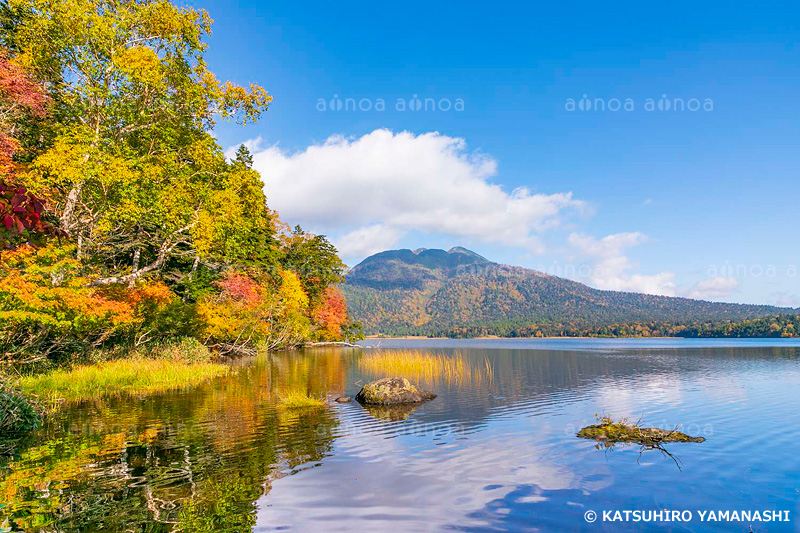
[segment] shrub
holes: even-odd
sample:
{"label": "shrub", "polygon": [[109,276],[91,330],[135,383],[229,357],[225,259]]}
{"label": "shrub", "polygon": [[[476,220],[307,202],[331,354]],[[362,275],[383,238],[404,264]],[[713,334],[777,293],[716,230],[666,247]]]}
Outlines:
{"label": "shrub", "polygon": [[194,337],[183,337],[163,343],[158,343],[152,346],[149,352],[151,357],[192,364],[205,363],[213,362],[214,356],[207,346]]}
{"label": "shrub", "polygon": [[169,329],[168,313],[180,302],[163,283],[142,281],[134,288],[115,286],[91,288],[92,270],[75,258],[75,247],[52,245],[42,248],[24,246],[12,251],[4,251],[0,257],[0,351],[20,360],[34,360],[48,358],[56,362],[107,344],[138,343],[157,337],[161,330]]}
{"label": "shrub", "polygon": [[5,376],[0,376],[3,381],[0,385],[0,442],[19,437],[38,428],[42,419],[40,410],[25,396],[18,390],[11,386]]}

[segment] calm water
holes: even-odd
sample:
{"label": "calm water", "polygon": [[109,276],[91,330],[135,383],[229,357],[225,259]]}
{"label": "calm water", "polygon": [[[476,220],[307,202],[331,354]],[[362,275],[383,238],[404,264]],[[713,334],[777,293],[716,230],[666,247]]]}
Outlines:
{"label": "calm water", "polygon": [[[275,407],[282,391],[299,389],[321,396],[355,395],[361,382],[378,377],[362,370],[357,361],[372,350],[322,350],[266,356],[237,363],[237,373],[191,391],[146,398],[125,398],[71,407],[52,422],[11,460],[0,461],[0,525],[7,516],[16,530],[33,531],[514,531],[633,530],[642,529],[747,531],[751,522],[700,522],[698,510],[789,510],[789,523],[752,523],[753,531],[800,531],[800,343],[787,341],[706,341],[492,340],[488,341],[382,341],[380,349],[401,346],[451,353],[458,349],[477,370],[491,362],[493,378],[477,373],[474,379],[420,383],[441,396],[415,410],[366,410],[357,404],[333,404],[322,411],[289,411]],[[664,428],[682,424],[685,432],[707,437],[706,443],[667,445],[668,455],[630,445],[598,450],[593,442],[575,438],[576,429],[593,422],[594,413],[607,413]],[[691,523],[586,523],[585,512],[611,510],[664,510],[693,511]]]}

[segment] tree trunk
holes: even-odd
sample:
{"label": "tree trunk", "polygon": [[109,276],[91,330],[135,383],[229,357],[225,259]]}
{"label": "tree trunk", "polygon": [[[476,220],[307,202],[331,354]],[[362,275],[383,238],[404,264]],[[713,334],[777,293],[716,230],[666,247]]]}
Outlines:
{"label": "tree trunk", "polygon": [[150,272],[161,268],[165,263],[174,248],[183,241],[179,236],[193,227],[196,222],[196,220],[172,233],[169,239],[163,241],[160,246],[155,262],[141,268],[136,268],[129,274],[121,276],[113,276],[99,279],[89,283],[89,286],[96,286],[116,284],[133,283],[144,275]]}
{"label": "tree trunk", "polygon": [[[141,250],[140,248],[136,248],[133,258],[132,268],[132,272],[137,272],[139,269],[140,256]],[[128,288],[133,288],[137,279],[133,278],[128,282]]]}
{"label": "tree trunk", "polygon": [[69,236],[71,236],[71,231],[74,223],[75,211],[82,192],[84,182],[80,181],[74,185],[68,194],[66,202],[59,221],[60,229]]}

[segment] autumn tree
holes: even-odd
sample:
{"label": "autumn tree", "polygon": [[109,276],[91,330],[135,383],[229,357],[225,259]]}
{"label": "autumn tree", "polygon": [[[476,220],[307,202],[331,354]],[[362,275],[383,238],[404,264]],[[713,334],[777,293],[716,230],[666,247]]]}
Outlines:
{"label": "autumn tree", "polygon": [[271,96],[260,86],[243,87],[218,81],[204,60],[211,20],[205,11],[160,0],[0,0],[0,99],[0,248],[29,240],[31,233],[57,230],[60,240],[40,249],[21,247],[0,257],[0,350],[17,355],[35,348],[40,353],[86,352],[106,344],[138,346],[153,339],[190,334],[225,352],[257,345],[273,348],[299,345],[315,335],[336,337],[352,330],[342,298],[331,287],[341,282],[345,267],[327,238],[284,225],[269,208],[252,156],[243,145],[229,161],[211,133],[218,118],[246,123],[258,119],[271,103]]}
{"label": "autumn tree", "polygon": [[[208,69],[204,57],[211,20],[205,11],[175,6],[164,0],[7,0],[15,24],[3,26],[2,40],[15,48],[17,62],[52,87],[58,133],[49,147],[34,160],[26,178],[32,191],[50,198],[62,231],[76,241],[78,257],[89,256],[103,264],[105,274],[93,284],[130,283],[162,267],[175,255],[203,258],[226,257],[236,242],[247,246],[235,248],[239,257],[257,252],[269,237],[269,224],[251,224],[258,218],[270,219],[257,174],[230,168],[210,132],[217,115],[245,122],[257,119],[272,99],[263,88],[253,85],[247,89],[218,81]],[[231,213],[231,207],[246,205],[246,221],[241,213]]]}
{"label": "autumn tree", "polygon": [[343,338],[343,328],[347,325],[349,320],[344,296],[338,288],[334,286],[329,286],[323,292],[320,303],[312,310],[312,315],[314,322],[317,326],[320,340],[338,341]]}
{"label": "autumn tree", "polygon": [[299,225],[290,230],[288,226],[284,225],[279,228],[280,252],[280,262],[283,268],[293,270],[298,274],[313,306],[321,301],[324,291],[328,287],[342,282],[346,267],[338,256],[336,248],[322,235],[315,235],[304,231]]}
{"label": "autumn tree", "polygon": [[41,199],[27,192],[27,188],[18,182],[17,172],[19,165],[13,160],[21,145],[17,138],[22,122],[43,118],[46,114],[47,98],[42,88],[20,65],[13,61],[7,51],[0,49],[0,249],[8,248],[26,241],[34,241],[40,238],[54,233],[54,229],[44,218],[44,205]]}

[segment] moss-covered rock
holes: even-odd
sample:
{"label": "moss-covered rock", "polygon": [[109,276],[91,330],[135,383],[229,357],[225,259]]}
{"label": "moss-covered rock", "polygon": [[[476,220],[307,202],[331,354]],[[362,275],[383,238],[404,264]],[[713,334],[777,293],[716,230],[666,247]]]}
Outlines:
{"label": "moss-covered rock", "polygon": [[582,438],[591,439],[609,444],[618,443],[635,443],[646,446],[656,446],[662,443],[685,442],[693,442],[697,443],[706,441],[704,437],[692,437],[676,430],[665,430],[658,428],[643,428],[635,424],[630,424],[623,420],[615,422],[609,418],[601,418],[598,424],[588,426],[580,430],[576,436]]}
{"label": "moss-covered rock", "polygon": [[437,394],[419,389],[404,378],[395,377],[393,378],[386,378],[369,383],[362,388],[356,396],[356,400],[361,403],[367,405],[392,405],[421,403],[435,398]]}

